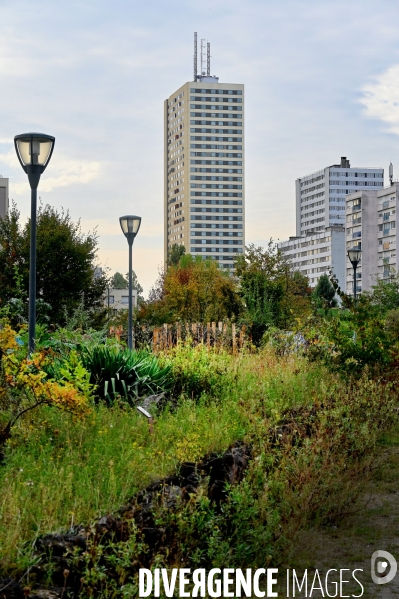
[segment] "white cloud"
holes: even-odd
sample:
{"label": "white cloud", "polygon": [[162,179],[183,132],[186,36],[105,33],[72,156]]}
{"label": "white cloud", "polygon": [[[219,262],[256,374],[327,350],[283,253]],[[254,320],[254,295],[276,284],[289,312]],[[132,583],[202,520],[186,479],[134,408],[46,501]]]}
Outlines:
{"label": "white cloud", "polygon": [[[87,184],[98,176],[100,168],[100,163],[95,161],[78,161],[68,160],[57,166],[52,165],[51,173],[59,173],[54,176],[48,177],[44,174],[40,184],[40,191],[49,192],[57,188],[69,186],[75,184]],[[26,193],[30,188],[28,182],[22,182],[20,183],[11,183],[11,190],[17,195]]]}
{"label": "white cloud", "polygon": [[[44,174],[40,184],[40,190],[44,192],[49,192],[57,188],[70,186],[76,184],[87,184],[98,177],[100,169],[100,162],[96,161],[82,160],[71,160],[65,159],[61,156],[51,161],[51,171],[47,173],[52,175],[48,177],[46,171]],[[2,164],[9,168],[21,169],[14,147],[7,152],[0,154],[0,169]],[[30,188],[27,179],[14,183],[11,179],[11,190],[15,195],[25,194]]]}
{"label": "white cloud", "polygon": [[388,130],[399,135],[399,65],[393,65],[376,79],[375,83],[367,85],[363,88],[364,96],[360,101],[366,108],[366,115],[372,118],[376,118],[384,122],[388,125]]}
{"label": "white cloud", "polygon": [[11,168],[16,168],[19,166],[19,162],[14,147],[12,147],[9,151],[4,153],[0,153],[0,164],[3,164]]}

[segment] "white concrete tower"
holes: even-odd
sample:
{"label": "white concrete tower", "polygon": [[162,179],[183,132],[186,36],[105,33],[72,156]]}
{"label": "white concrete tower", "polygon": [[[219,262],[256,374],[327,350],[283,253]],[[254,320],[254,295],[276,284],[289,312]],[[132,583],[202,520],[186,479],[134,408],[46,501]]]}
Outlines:
{"label": "white concrete tower", "polygon": [[339,225],[345,226],[345,197],[349,194],[361,190],[369,191],[383,188],[384,169],[380,168],[351,167],[346,157],[342,157],[340,164],[328,167],[296,180],[296,235],[300,236],[318,233],[330,226]]}
{"label": "white concrete tower", "polygon": [[166,262],[171,246],[177,243],[185,246],[187,253],[217,260],[221,267],[231,269],[234,265],[234,257],[243,252],[245,239],[244,145],[244,86],[240,84],[219,83],[219,78],[210,75],[210,47],[207,43],[207,59],[202,58],[206,40],[201,40],[201,74],[197,75],[196,38],[195,34],[194,69],[194,81],[185,83],[165,100],[164,107],[164,253]]}

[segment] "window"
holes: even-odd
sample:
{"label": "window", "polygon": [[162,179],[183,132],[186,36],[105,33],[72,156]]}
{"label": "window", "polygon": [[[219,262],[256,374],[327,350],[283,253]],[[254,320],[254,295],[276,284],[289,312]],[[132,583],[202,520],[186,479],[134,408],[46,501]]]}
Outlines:
{"label": "window", "polygon": [[121,303],[124,304],[128,304],[129,302],[129,296],[122,296],[121,299]]}
{"label": "window", "polygon": [[114,304],[114,297],[113,295],[109,295],[108,298],[108,303],[110,304]]}

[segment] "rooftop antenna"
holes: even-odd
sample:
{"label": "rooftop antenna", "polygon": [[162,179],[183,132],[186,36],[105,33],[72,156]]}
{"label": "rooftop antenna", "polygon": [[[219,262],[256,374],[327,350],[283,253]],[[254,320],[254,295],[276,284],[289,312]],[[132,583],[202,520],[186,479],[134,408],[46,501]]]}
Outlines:
{"label": "rooftop antenna", "polygon": [[197,32],[194,32],[194,82],[197,81],[198,74],[197,67]]}
{"label": "rooftop antenna", "polygon": [[209,78],[210,74],[210,44],[208,41],[207,46],[207,75]]}
{"label": "rooftop antenna", "polygon": [[201,63],[201,76],[205,76],[205,46],[206,40],[207,39],[203,38],[201,40],[201,57],[200,55]]}
{"label": "rooftop antenna", "polygon": [[390,185],[393,186],[393,167],[392,163],[390,163],[389,168],[389,175]]}

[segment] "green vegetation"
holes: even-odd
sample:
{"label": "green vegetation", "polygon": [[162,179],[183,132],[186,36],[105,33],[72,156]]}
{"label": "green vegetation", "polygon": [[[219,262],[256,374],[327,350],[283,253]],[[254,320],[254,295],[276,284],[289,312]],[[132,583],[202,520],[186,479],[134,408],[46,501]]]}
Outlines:
{"label": "green vegetation", "polygon": [[[48,326],[45,316],[37,327],[37,349],[31,357],[26,354],[26,327],[17,316],[25,284],[18,268],[13,268],[17,303],[8,301],[0,322],[0,576],[21,577],[29,566],[31,584],[51,585],[56,578],[85,597],[120,598],[137,596],[137,567],[262,567],[283,562],[298,535],[309,527],[337,523],[353,506],[367,481],[381,445],[398,425],[399,283],[395,276],[361,295],[356,302],[339,290],[336,281],[323,277],[312,294],[306,278],[294,272],[271,243],[266,249],[250,246],[243,257],[238,258],[235,277],[219,269],[214,261],[197,260],[176,250],[166,272],[161,272],[148,301],[142,303],[136,315],[140,324],[202,323],[227,319],[247,327],[246,345],[235,355],[217,345],[209,347],[186,334],[185,341],[154,355],[148,339],[133,353],[101,327],[83,301],[69,307],[59,327]],[[64,557],[70,583],[64,580],[51,556],[37,546],[49,534],[64,534],[84,540]],[[149,421],[135,406],[144,406],[154,419]],[[232,453],[242,456],[239,470]],[[110,518],[116,528],[103,528]],[[219,479],[214,473],[219,463]]]}
{"label": "green vegetation", "polygon": [[[49,206],[39,206],[37,217],[37,295],[39,302],[39,321],[48,322],[54,325],[63,325],[82,300],[94,324],[104,317],[101,305],[106,286],[106,277],[97,270],[96,255],[98,247],[98,239],[95,231],[84,235],[80,228],[80,223],[73,223],[68,212],[60,212]],[[30,220],[23,227],[20,223],[20,214],[14,204],[8,215],[0,221],[0,309],[5,309],[12,318],[15,323],[27,317],[27,306],[29,271],[30,233]]]}
{"label": "green vegetation", "polygon": [[128,287],[128,282],[125,278],[120,272],[116,272],[111,278],[110,283],[110,287],[120,289],[127,289]]}
{"label": "green vegetation", "polygon": [[111,404],[118,398],[122,398],[131,403],[140,396],[159,393],[169,389],[172,383],[170,375],[170,365],[161,367],[156,357],[145,351],[132,352],[128,350],[122,350],[114,346],[96,345],[82,352],[82,361],[84,366],[90,374],[90,382],[96,388],[95,395]]}
{"label": "green vegetation", "polygon": [[168,262],[168,266],[173,266],[177,267],[179,264],[181,257],[185,255],[185,246],[174,243],[171,247],[169,251]]}

